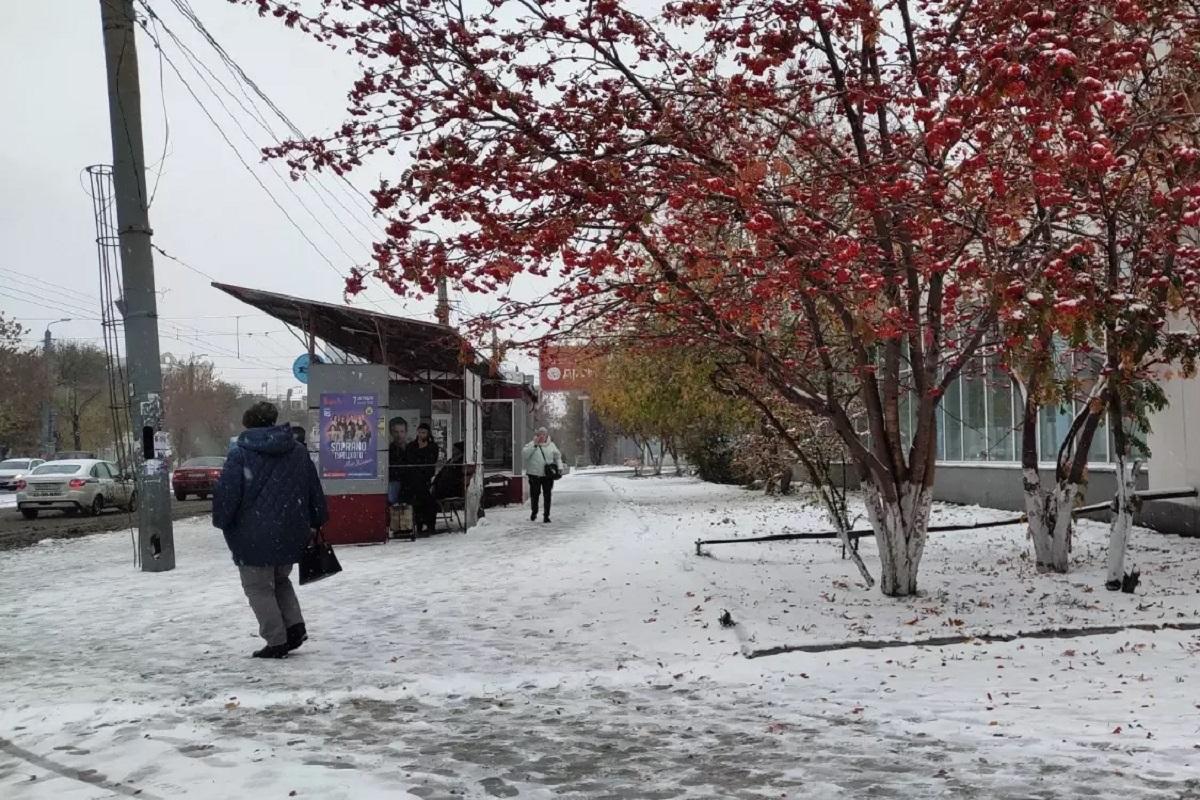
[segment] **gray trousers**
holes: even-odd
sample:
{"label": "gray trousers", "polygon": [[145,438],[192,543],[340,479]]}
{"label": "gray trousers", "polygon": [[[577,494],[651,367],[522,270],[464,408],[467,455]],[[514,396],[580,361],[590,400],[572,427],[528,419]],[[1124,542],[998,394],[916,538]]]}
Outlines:
{"label": "gray trousers", "polygon": [[260,635],[271,645],[281,645],[287,642],[287,628],[304,622],[295,592],[289,577],[293,565],[257,567],[244,565],[238,567],[243,588],[259,624]]}

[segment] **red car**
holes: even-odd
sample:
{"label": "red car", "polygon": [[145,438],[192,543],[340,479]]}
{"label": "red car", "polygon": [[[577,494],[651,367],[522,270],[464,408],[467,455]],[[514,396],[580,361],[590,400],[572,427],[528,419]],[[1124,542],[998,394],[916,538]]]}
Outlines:
{"label": "red car", "polygon": [[207,499],[214,491],[226,459],[222,457],[199,457],[190,459],[174,471],[172,478],[173,489],[177,500],[184,501],[191,495],[195,495],[202,499]]}

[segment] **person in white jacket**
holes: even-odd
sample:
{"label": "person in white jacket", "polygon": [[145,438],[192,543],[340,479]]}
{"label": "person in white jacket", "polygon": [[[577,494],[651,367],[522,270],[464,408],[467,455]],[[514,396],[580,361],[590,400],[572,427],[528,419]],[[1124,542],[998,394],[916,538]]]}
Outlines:
{"label": "person in white jacket", "polygon": [[[544,503],[542,507],[544,512],[543,523],[550,523],[551,499],[554,479],[562,474],[562,454],[550,439],[548,431],[544,426],[536,431],[534,439],[523,447],[524,468],[529,482],[532,511],[530,521],[536,521],[539,508],[539,497],[544,495]],[[551,475],[547,475],[547,468],[550,464],[555,467]]]}

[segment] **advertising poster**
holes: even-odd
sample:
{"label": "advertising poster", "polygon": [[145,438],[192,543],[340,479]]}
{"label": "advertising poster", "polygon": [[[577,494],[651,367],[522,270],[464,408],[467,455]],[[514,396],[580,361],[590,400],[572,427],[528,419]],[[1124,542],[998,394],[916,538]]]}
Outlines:
{"label": "advertising poster", "polygon": [[319,456],[321,477],[325,479],[356,480],[373,479],[378,478],[378,396],[373,394],[334,393],[320,395],[320,451]]}

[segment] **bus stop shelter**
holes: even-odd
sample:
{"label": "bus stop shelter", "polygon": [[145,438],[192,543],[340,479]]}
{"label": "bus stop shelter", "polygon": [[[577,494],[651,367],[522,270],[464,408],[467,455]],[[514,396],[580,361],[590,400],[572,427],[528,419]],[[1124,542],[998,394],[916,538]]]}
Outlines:
{"label": "bus stop shelter", "polygon": [[291,327],[303,344],[298,355],[307,357],[308,448],[321,477],[332,517],[324,535],[333,544],[380,542],[389,539],[387,505],[389,421],[402,417],[413,434],[419,422],[429,424],[439,448],[439,464],[448,457],[452,443],[464,443],[463,525],[468,528],[476,523],[482,495],[482,384],[491,366],[454,328],[429,322],[217,282],[213,286]]}

